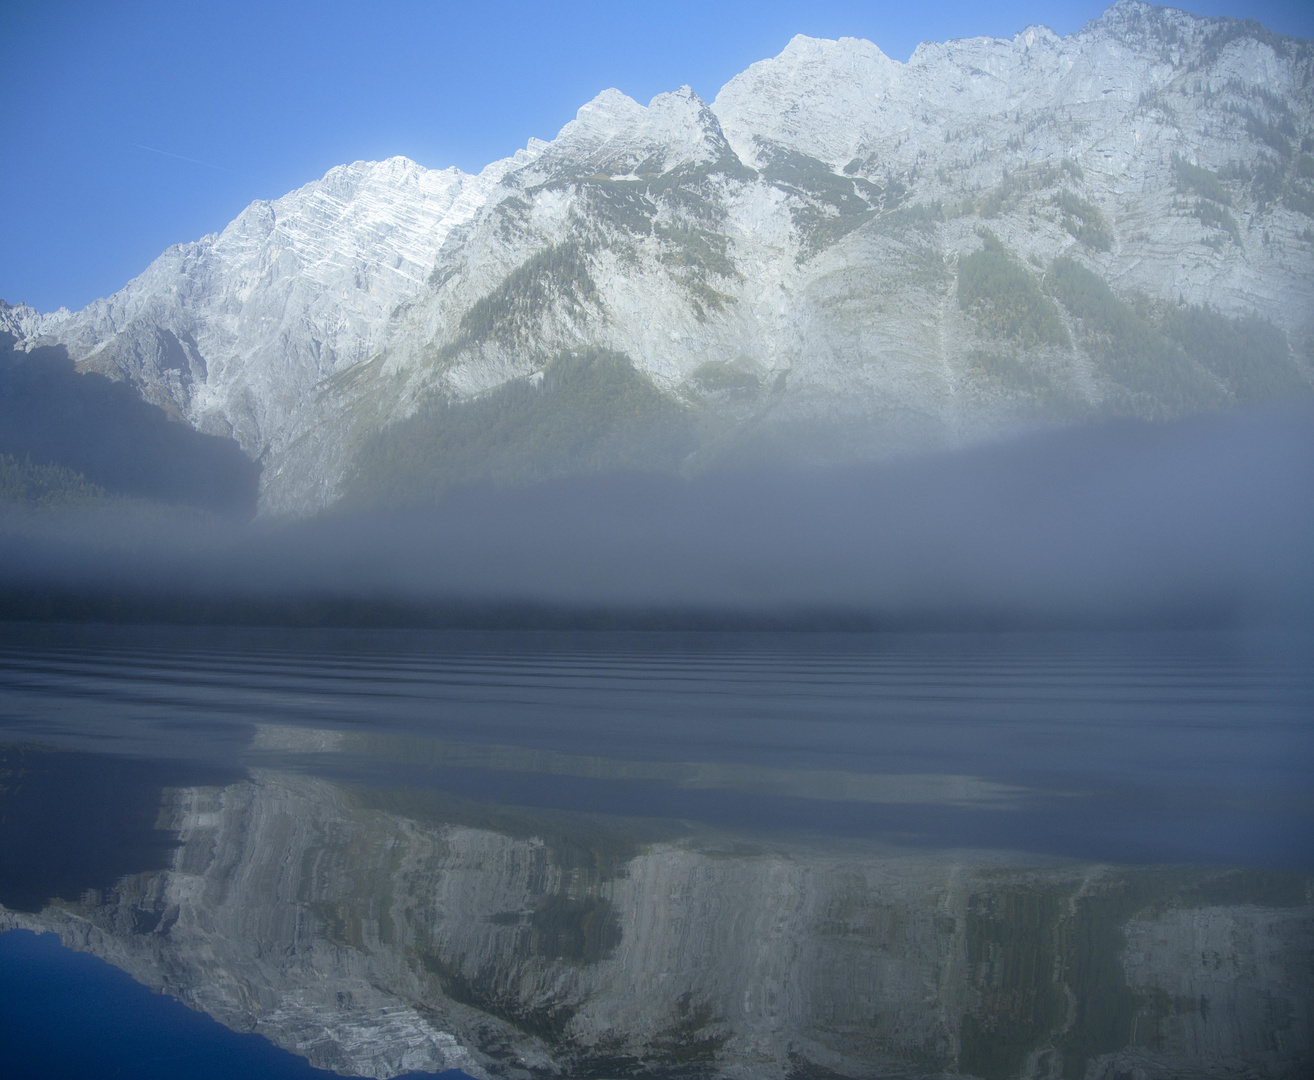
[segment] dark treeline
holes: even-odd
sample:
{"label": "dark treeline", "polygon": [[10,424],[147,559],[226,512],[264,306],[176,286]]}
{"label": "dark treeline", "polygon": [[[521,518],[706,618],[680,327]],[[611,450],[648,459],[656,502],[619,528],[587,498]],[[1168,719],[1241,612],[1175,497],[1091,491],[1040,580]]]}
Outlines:
{"label": "dark treeline", "polygon": [[43,509],[80,506],[90,501],[107,498],[104,489],[92,483],[79,473],[59,465],[33,463],[28,456],[21,460],[7,454],[0,454],[0,504],[11,504]]}
{"label": "dark treeline", "polygon": [[955,631],[972,632],[1225,628],[1251,621],[1254,614],[1235,598],[1221,595],[1138,605],[1126,610],[1037,610],[1022,603],[1006,606],[941,605],[877,610],[834,603],[826,606],[787,605],[761,610],[722,605],[592,604],[465,600],[313,594],[223,595],[186,589],[117,591],[96,587],[75,589],[28,586],[0,590],[0,621],[118,625],[146,625],[484,631],[893,633]]}

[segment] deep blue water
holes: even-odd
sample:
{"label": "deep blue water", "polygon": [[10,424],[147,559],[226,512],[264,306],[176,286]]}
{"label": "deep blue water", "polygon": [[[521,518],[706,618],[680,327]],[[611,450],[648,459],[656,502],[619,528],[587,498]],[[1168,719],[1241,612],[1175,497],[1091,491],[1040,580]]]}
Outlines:
{"label": "deep blue water", "polygon": [[[239,1034],[167,996],[154,993],[108,963],[61,946],[55,935],[18,930],[0,935],[0,1044],[3,1048],[3,1075],[9,1080],[46,1080],[50,1078],[131,1078],[135,1080],[233,1080],[328,1080],[338,1074],[310,1067],[307,1062],[253,1034]],[[452,1070],[442,1074],[407,1074],[413,1078],[442,1076],[458,1080],[465,1074]]]}

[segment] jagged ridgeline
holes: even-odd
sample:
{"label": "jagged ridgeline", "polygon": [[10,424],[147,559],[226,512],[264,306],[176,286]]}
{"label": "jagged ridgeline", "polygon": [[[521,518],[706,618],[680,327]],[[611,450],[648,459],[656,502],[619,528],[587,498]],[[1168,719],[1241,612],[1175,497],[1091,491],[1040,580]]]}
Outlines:
{"label": "jagged ridgeline", "polygon": [[[732,79],[709,105],[686,87],[642,104],[605,90],[557,134],[471,176],[396,159],[347,165],[273,203],[254,203],[223,233],[169,251],[120,293],[73,315],[0,307],[0,331],[13,337],[16,354],[65,356],[78,372],[121,382],[162,414],[212,439],[231,440],[260,471],[259,511],[307,515],[333,505],[426,504],[456,487],[611,471],[695,473],[732,464],[847,461],[966,443],[1035,427],[1127,416],[1155,419],[1310,396],[1314,364],[1314,46],[1246,22],[1205,18],[1125,0],[1069,38],[1032,26],[1012,37],[924,44],[900,64],[866,41],[799,39]],[[81,460],[49,459],[104,484]]]}

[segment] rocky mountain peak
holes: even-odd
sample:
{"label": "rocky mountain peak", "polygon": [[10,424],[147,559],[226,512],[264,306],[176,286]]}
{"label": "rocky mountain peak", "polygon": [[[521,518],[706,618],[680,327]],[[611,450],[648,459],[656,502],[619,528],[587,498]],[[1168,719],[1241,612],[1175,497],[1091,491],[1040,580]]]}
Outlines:
{"label": "rocky mountain peak", "polygon": [[776,58],[757,62],[722,87],[712,105],[731,146],[747,164],[760,164],[756,144],[762,139],[823,160],[838,168],[852,158],[874,104],[889,95],[903,68],[870,42],[851,38],[829,41],[797,35]]}
{"label": "rocky mountain peak", "polygon": [[960,443],[1040,423],[1068,423],[1113,415],[1166,416],[1309,392],[1314,365],[1314,59],[1310,45],[1231,20],[1206,19],[1126,0],[1073,36],[1031,26],[1009,39],[975,38],[920,45],[905,65],[865,40],[799,38],[727,82],[710,106],[685,86],[642,105],[614,88],[597,95],[550,143],[537,141],[474,176],[398,158],[342,166],[276,201],[253,203],[220,234],[170,249],[118,294],[69,316],[0,309],[0,325],[22,351],[55,344],[80,367],[132,383],[144,397],[203,431],[235,437],[249,456],[265,461],[263,508],[303,514],[360,491],[424,500],[454,484],[618,467],[697,472],[721,461],[830,460]]}
{"label": "rocky mountain peak", "polygon": [[646,108],[616,89],[605,90],[579,110],[577,117],[562,129],[532,173],[547,180],[558,170],[587,170],[607,174],[662,174],[681,164],[703,164],[721,159],[726,153],[726,143],[716,119],[707,106],[689,86],[655,96]]}

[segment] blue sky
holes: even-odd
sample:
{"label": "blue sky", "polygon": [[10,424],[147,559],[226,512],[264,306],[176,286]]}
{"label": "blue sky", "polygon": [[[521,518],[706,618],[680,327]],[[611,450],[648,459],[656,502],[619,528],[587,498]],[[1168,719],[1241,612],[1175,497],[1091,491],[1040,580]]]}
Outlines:
{"label": "blue sky", "polygon": [[[988,34],[1008,36],[1034,22],[1070,33],[1108,6],[1102,0],[898,3],[671,0],[662,3],[378,2],[211,3],[6,0],[0,13],[0,99],[7,128],[0,175],[0,298],[48,310],[62,305],[77,308],[124,285],[166,247],[220,229],[252,199],[277,197],[343,162],[404,154],[427,166],[475,169],[522,146],[532,136],[549,139],[596,92],[614,85],[640,101],[687,83],[709,101],[724,82],[755,60],[776,54],[794,34],[866,37],[902,61],[920,40]],[[1278,32],[1314,37],[1314,6],[1307,0],[1200,0],[1190,10],[1258,19]]]}

